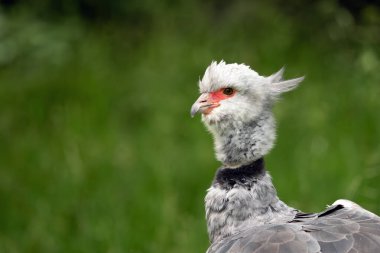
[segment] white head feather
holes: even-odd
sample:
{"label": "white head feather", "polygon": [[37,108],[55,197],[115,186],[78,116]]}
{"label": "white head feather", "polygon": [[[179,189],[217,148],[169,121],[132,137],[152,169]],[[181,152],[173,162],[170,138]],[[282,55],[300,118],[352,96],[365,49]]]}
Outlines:
{"label": "white head feather", "polygon": [[215,147],[217,159],[228,165],[237,166],[242,164],[251,162],[267,154],[273,146],[275,139],[275,122],[271,111],[273,103],[280,94],[294,89],[303,79],[303,77],[284,81],[282,80],[283,68],[274,74],[268,77],[261,76],[255,71],[248,66],[243,64],[227,64],[223,61],[218,63],[214,61],[206,70],[204,75],[199,84],[200,92],[203,94],[217,91],[224,88],[232,88],[236,91],[234,95],[226,99],[221,100],[218,107],[213,108],[211,112],[202,115],[202,120],[214,136]]}
{"label": "white head feather", "polygon": [[216,123],[225,118],[242,121],[252,120],[259,116],[264,109],[269,108],[280,94],[293,89],[304,79],[304,77],[283,81],[282,78],[284,67],[274,74],[268,77],[261,76],[255,71],[245,64],[226,64],[223,60],[218,63],[214,61],[207,68],[203,77],[199,83],[200,92],[204,93],[216,91],[222,88],[230,87],[237,91],[236,95],[228,99],[221,101],[220,106],[214,109],[212,113],[201,116],[206,124]]}

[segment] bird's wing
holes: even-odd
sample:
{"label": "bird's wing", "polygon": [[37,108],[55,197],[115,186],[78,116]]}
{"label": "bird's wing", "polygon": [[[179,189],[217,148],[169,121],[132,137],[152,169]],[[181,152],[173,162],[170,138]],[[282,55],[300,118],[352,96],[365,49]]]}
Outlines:
{"label": "bird's wing", "polygon": [[255,227],[238,233],[224,239],[210,246],[208,253],[262,253],[266,252],[275,253],[293,253],[297,252],[308,253],[316,253],[320,252],[320,248],[315,239],[307,233],[303,232],[301,226],[294,224],[280,224],[278,225],[264,225]]}
{"label": "bird's wing", "polygon": [[358,205],[352,202],[343,200],[340,204],[332,206],[325,211],[318,214],[317,218],[303,224],[303,230],[308,233],[316,240],[317,240],[321,248],[321,252],[354,253],[373,253],[380,252],[380,218],[372,213],[362,208]]}
{"label": "bird's wing", "polygon": [[264,253],[268,252],[275,253],[317,253],[321,252],[326,253],[380,253],[380,218],[377,216],[356,205],[348,207],[338,204],[330,207],[323,212],[314,214],[309,214],[299,213],[292,222],[274,225],[270,224],[253,227],[235,234],[211,245],[207,253]]}

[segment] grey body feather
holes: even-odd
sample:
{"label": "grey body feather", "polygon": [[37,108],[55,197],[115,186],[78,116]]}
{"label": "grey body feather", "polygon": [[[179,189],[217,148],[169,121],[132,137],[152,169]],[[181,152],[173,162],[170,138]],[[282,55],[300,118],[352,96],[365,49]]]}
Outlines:
{"label": "grey body feather", "polygon": [[[260,176],[253,178],[246,178],[242,184],[237,183],[227,186],[215,180],[206,197],[206,215],[209,235],[212,244],[206,253],[238,253],[242,252],[249,253],[262,253],[266,252],[277,253],[357,253],[375,253],[380,252],[380,218],[352,202],[345,200],[338,201],[321,213],[306,214],[288,206],[279,200],[268,173],[264,171]],[[219,170],[227,170],[223,168]]]}
{"label": "grey body feather", "polygon": [[298,218],[297,215],[291,220],[287,222],[273,222],[266,224],[249,227],[213,243],[206,253],[227,253],[235,252],[258,253],[270,252],[273,253],[331,253],[375,253],[380,252],[380,221],[379,217],[372,215],[360,207],[351,209],[339,205],[335,205],[327,209],[330,211],[320,213]]}
{"label": "grey body feather", "polygon": [[285,81],[282,79],[283,69],[268,77],[261,76],[244,64],[227,64],[223,61],[219,63],[213,62],[208,68],[200,83],[201,98],[192,106],[192,114],[196,113],[207,102],[207,106],[214,105],[205,99],[208,94],[227,87],[232,88],[237,92],[230,98],[220,101],[211,112],[203,113],[202,120],[208,129],[213,134],[216,157],[223,165],[218,171],[205,199],[205,203],[208,232],[211,243],[207,253],[344,253],[380,253],[380,217],[347,200],[337,200],[323,212],[312,214],[303,213],[287,205],[278,198],[277,193],[270,176],[264,167],[263,158],[273,147],[275,140],[275,122],[272,112],[272,106],[281,93],[294,89],[304,78],[298,78]]}

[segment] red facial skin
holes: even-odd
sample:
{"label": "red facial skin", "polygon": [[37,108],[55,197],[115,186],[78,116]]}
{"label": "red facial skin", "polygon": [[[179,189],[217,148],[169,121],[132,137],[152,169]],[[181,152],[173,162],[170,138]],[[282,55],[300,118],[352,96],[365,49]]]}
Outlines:
{"label": "red facial skin", "polygon": [[206,115],[210,113],[214,108],[219,106],[220,105],[220,101],[230,98],[234,96],[236,92],[235,90],[231,90],[234,91],[230,94],[226,94],[224,93],[227,88],[222,88],[218,90],[213,92],[210,92],[209,95],[208,102],[213,105],[209,107],[202,113]]}
{"label": "red facial skin", "polygon": [[232,93],[228,95],[224,94],[224,91],[228,88],[223,88],[217,91],[208,93],[210,94],[210,99],[213,101],[218,102],[225,99],[229,98],[235,95],[236,91],[232,89],[233,92]]}

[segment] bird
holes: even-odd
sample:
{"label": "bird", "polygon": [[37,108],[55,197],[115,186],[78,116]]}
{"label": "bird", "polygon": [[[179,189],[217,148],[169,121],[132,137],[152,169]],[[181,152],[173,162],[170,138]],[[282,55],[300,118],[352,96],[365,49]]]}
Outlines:
{"label": "bird", "polygon": [[279,199],[271,177],[266,169],[264,158],[273,147],[276,137],[276,123],[271,109],[282,93],[293,90],[303,81],[305,77],[283,80],[284,67],[270,76],[262,76],[246,64],[228,63],[222,60],[218,62],[214,61],[209,65],[199,83],[200,96],[191,107],[191,117],[201,113],[201,120],[213,137],[216,159],[221,162],[221,166],[217,171],[205,198],[205,204],[207,227],[210,243],[207,253],[357,253],[380,253],[380,217],[349,200],[339,199],[322,211],[314,213],[306,213],[289,206]]}

